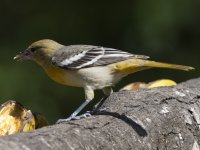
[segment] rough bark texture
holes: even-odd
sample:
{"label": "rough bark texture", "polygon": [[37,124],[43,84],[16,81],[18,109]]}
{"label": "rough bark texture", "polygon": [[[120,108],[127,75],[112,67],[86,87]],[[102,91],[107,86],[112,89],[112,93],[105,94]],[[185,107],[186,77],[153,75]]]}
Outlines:
{"label": "rough bark texture", "polygon": [[147,90],[131,91],[123,91],[112,94],[101,107],[101,112],[96,113],[96,115],[88,118],[45,127],[30,133],[22,133],[10,136],[0,137],[0,149],[11,150],[27,150],[31,149],[44,150],[51,149],[55,150],[68,149],[78,150],[83,149],[100,149],[104,150],[111,149],[124,149],[146,150],[150,149],[153,150],[164,149],[199,150],[200,140],[200,78],[182,83],[174,87],[170,87],[156,88]]}

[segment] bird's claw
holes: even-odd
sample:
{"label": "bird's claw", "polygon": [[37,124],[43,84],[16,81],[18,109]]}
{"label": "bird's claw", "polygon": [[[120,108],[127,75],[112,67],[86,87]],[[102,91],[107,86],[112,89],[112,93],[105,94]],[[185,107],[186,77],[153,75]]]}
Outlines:
{"label": "bird's claw", "polygon": [[91,116],[90,112],[89,111],[81,115],[77,116],[71,116],[65,119],[60,119],[55,123],[57,124],[64,123],[62,122],[67,122],[73,120],[78,120],[83,118],[87,118]]}
{"label": "bird's claw", "polygon": [[91,117],[92,116],[90,112],[89,111],[79,116],[81,118],[79,119],[84,118]]}

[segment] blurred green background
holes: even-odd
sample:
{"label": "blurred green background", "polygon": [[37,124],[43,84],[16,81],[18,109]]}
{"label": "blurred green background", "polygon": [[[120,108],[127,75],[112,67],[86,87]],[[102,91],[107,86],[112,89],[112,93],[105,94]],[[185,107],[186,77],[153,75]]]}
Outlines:
{"label": "blurred green background", "polygon": [[[1,0],[0,9],[0,53],[0,102],[2,103],[10,99],[17,100],[30,109],[44,114],[51,123],[54,123],[57,119],[66,117],[84,101],[84,94],[82,89],[59,85],[50,80],[39,66],[32,62],[16,62],[12,59],[18,52],[23,50],[34,41],[46,38],[52,39],[66,45],[75,44],[87,44],[98,45],[115,48],[131,52],[131,53],[148,55],[154,60],[179,64],[190,65],[196,68],[196,71],[186,72],[173,70],[157,69],[142,71],[128,77],[118,84],[114,91],[131,82],[138,81],[150,81],[162,78],[168,78],[179,82],[194,78],[199,76],[200,48],[200,0],[169,0],[165,1],[159,0],[129,0],[125,1],[103,0],[99,1],[89,0],[80,1],[76,0],[62,0],[58,1],[34,0]],[[93,104],[99,100],[102,96],[102,92],[98,92]],[[92,104],[87,108],[91,108]]]}

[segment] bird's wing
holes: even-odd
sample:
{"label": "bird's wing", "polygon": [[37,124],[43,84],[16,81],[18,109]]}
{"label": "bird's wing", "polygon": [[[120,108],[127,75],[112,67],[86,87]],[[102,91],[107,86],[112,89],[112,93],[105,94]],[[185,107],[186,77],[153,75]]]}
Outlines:
{"label": "bird's wing", "polygon": [[111,48],[107,48],[98,46],[84,45],[72,45],[70,46],[66,46],[57,51],[52,58],[52,63],[57,66],[62,68],[69,69],[78,69],[85,68],[89,67],[102,66],[114,63],[132,58],[146,59],[150,57],[142,55],[135,55],[130,53],[115,49]]}

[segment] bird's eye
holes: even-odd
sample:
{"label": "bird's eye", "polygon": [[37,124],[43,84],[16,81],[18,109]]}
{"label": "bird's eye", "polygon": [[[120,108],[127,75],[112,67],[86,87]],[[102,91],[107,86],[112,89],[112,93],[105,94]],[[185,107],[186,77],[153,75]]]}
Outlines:
{"label": "bird's eye", "polygon": [[37,48],[33,47],[31,48],[30,49],[31,52],[35,52]]}

